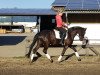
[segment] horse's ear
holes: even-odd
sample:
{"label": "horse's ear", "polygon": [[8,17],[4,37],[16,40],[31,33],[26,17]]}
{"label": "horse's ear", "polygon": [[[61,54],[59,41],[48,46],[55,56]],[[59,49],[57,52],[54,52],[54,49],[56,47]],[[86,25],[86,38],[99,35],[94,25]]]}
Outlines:
{"label": "horse's ear", "polygon": [[85,32],[87,29],[88,28],[84,28]]}

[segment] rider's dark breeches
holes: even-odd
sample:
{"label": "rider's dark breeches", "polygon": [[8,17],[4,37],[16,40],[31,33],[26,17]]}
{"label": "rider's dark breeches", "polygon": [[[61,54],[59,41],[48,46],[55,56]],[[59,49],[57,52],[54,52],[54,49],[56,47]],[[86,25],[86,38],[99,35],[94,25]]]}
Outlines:
{"label": "rider's dark breeches", "polygon": [[68,31],[65,31],[67,30],[61,27],[56,27],[56,30],[60,31],[60,37],[64,37],[65,39],[66,33]]}

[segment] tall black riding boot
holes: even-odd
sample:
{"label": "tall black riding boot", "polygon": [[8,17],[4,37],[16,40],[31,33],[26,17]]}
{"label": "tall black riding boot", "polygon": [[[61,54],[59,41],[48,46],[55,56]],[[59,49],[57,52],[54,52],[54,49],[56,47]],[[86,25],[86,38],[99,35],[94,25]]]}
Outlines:
{"label": "tall black riding boot", "polygon": [[61,38],[60,44],[63,45],[64,43],[64,37],[65,39],[64,33]]}

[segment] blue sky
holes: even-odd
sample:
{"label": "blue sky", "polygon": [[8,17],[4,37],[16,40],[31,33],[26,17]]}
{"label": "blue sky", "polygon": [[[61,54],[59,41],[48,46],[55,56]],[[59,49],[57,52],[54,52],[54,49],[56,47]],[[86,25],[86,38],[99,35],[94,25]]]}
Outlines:
{"label": "blue sky", "polygon": [[0,8],[17,8],[15,7],[20,8],[35,8],[46,9],[51,8],[51,4],[56,0],[0,0]]}

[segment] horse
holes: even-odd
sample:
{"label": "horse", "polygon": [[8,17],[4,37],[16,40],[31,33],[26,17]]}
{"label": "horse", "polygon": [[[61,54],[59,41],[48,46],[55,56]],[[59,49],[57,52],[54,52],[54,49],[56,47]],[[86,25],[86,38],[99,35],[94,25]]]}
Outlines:
{"label": "horse", "polygon": [[[31,56],[31,61],[33,61],[36,53],[37,53],[37,51],[41,46],[41,44],[44,48],[43,51],[48,59],[51,61],[49,62],[53,62],[53,59],[52,61],[51,57],[47,52],[48,47],[51,45],[55,45],[59,44],[60,40],[59,43],[56,38],[54,30],[44,30],[40,32],[35,35],[32,43],[30,46],[30,48],[28,54],[25,55],[28,57],[30,57],[31,51],[33,50],[33,52]],[[75,54],[79,61],[81,60],[79,55],[77,51],[73,45],[72,46],[74,39],[74,38],[77,34],[79,36],[79,40],[82,41],[83,41],[86,30],[87,29],[79,26],[75,26],[75,27],[68,28],[68,30],[66,34],[67,34],[67,37],[64,41],[64,45],[62,46],[63,48],[62,52],[58,59],[58,63],[59,61],[60,63],[63,56],[65,53],[65,52],[68,48],[69,47],[75,51]],[[37,42],[37,44],[34,49],[33,48],[36,42]]]}

